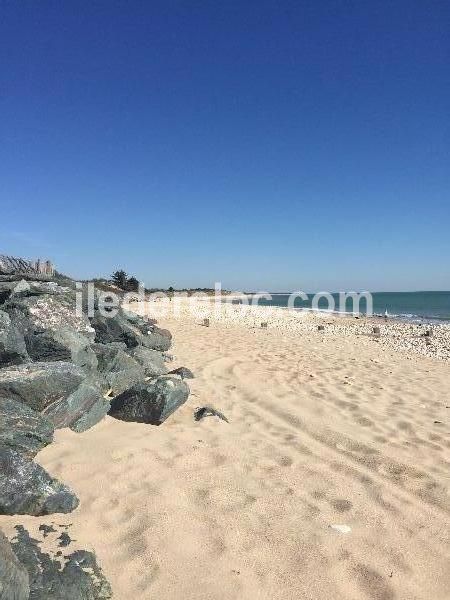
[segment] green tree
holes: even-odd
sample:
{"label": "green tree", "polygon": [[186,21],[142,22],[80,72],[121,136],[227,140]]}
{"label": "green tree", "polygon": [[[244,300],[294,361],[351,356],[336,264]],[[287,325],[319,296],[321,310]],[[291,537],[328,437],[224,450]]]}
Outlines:
{"label": "green tree", "polygon": [[128,278],[127,273],[123,270],[118,270],[112,274],[111,278],[114,284],[118,287],[122,289],[126,288]]}
{"label": "green tree", "polygon": [[126,289],[129,291],[133,291],[137,292],[139,288],[139,281],[133,276],[131,277],[129,277],[126,282]]}

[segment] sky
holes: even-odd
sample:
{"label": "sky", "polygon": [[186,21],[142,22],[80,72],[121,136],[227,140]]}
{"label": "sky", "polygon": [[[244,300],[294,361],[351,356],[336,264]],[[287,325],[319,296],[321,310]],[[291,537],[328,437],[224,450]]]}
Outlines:
{"label": "sky", "polygon": [[52,2],[2,2],[0,9],[0,253],[33,258],[52,258],[59,270],[77,278],[107,276],[120,267],[152,287],[212,287],[217,280],[227,289],[284,291],[297,290],[449,290],[450,286],[450,7],[449,1],[228,0]]}

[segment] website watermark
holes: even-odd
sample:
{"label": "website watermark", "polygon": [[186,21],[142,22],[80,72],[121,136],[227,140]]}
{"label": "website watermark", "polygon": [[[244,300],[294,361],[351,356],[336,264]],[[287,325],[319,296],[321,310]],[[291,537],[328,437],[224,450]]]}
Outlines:
{"label": "website watermark", "polygon": [[335,292],[321,291],[313,294],[298,290],[287,294],[271,293],[267,291],[252,293],[240,291],[224,291],[220,282],[216,282],[211,291],[178,291],[174,290],[149,292],[141,282],[136,291],[122,291],[97,286],[94,282],[76,282],[76,308],[77,316],[86,315],[93,318],[96,313],[108,318],[115,317],[121,309],[130,309],[141,317],[152,317],[179,316],[187,311],[196,316],[203,305],[205,313],[222,313],[227,310],[245,310],[263,306],[268,310],[284,309],[331,313],[342,316],[355,315],[373,316],[373,300],[371,292]]}

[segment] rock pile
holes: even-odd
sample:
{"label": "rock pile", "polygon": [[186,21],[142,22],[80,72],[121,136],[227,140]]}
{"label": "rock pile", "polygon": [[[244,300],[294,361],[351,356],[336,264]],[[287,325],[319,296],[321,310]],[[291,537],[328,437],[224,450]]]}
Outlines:
{"label": "rock pile", "polygon": [[[69,487],[55,479],[33,460],[37,452],[52,441],[54,429],[68,427],[79,433],[93,426],[108,413],[115,418],[159,425],[188,399],[189,389],[184,379],[193,375],[183,367],[170,373],[166,366],[167,352],[171,345],[171,334],[150,321],[121,309],[115,316],[101,313],[96,302],[93,317],[77,314],[75,284],[67,279],[63,285],[55,281],[27,281],[3,275],[0,281],[0,514],[48,515],[55,512],[66,513],[75,509],[80,501]],[[18,589],[4,598],[47,598],[50,585],[53,598],[110,598],[110,590],[91,554],[83,551],[69,557],[62,571],[38,547],[23,529],[16,543],[10,548],[7,541],[0,535],[0,572],[9,586]]]}

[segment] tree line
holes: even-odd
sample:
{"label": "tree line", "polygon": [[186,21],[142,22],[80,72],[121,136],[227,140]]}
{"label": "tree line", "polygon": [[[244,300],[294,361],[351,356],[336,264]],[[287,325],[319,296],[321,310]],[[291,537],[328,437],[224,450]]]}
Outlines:
{"label": "tree line", "polygon": [[114,284],[121,289],[125,291],[138,291],[139,287],[139,282],[134,276],[130,276],[123,270],[118,270],[112,274],[111,279]]}

